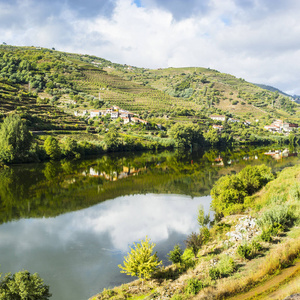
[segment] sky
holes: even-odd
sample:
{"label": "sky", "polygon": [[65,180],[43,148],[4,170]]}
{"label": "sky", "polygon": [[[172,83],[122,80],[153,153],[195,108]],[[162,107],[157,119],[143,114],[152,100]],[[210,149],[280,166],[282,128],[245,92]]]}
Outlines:
{"label": "sky", "polygon": [[147,68],[188,67],[208,67],[246,80],[250,82],[270,85],[290,94],[300,94],[300,18],[300,0],[294,0],[8,0],[0,0],[0,43],[19,46],[39,46],[69,52],[95,55],[113,62]]}

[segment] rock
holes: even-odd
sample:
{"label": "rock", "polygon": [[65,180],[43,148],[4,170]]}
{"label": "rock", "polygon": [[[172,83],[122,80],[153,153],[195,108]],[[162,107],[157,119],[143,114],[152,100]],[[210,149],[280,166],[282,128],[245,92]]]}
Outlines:
{"label": "rock", "polygon": [[283,299],[286,300],[300,300],[300,293],[296,294],[289,296]]}

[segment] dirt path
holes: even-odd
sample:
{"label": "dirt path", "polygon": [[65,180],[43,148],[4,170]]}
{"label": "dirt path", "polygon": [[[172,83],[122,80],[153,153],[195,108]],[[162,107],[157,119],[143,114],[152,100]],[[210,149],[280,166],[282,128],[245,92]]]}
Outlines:
{"label": "dirt path", "polygon": [[[290,280],[295,278],[296,277],[300,277],[300,261],[299,261],[290,267],[285,269],[279,274],[271,279],[267,281],[263,284],[255,288],[250,290],[249,292],[242,294],[240,294],[234,297],[228,298],[228,300],[240,300],[261,299],[266,299],[267,295],[271,293],[274,295],[274,299],[276,298],[276,294],[275,290],[281,288],[279,287],[283,285]],[[259,298],[262,296],[264,298]]]}

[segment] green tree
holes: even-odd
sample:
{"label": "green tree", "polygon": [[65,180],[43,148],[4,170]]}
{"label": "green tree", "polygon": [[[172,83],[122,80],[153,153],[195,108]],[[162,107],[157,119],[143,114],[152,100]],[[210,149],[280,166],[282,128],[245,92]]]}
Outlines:
{"label": "green tree", "polygon": [[46,153],[50,158],[51,159],[55,160],[60,158],[61,152],[61,150],[57,139],[51,136],[48,136],[44,143],[44,146]]}
{"label": "green tree", "polygon": [[193,142],[194,143],[198,143],[199,144],[203,143],[203,138],[200,127],[198,125],[190,124],[185,125],[177,123],[176,124],[172,126],[169,133],[171,136],[175,141],[176,148],[177,147],[181,148],[179,147],[185,148],[192,147]]}
{"label": "green tree", "polygon": [[173,250],[168,253],[169,260],[173,263],[175,264],[177,263],[181,263],[182,261],[182,257],[183,251],[180,247],[180,245],[175,245]]}
{"label": "green tree", "polygon": [[9,163],[20,160],[27,154],[32,142],[32,136],[27,127],[25,123],[20,116],[15,114],[16,115],[11,115],[5,118],[1,127],[0,132],[0,160]]}
{"label": "green tree", "polygon": [[116,151],[120,150],[123,144],[119,134],[115,128],[113,127],[111,128],[110,128],[108,132],[105,134],[104,139],[105,144],[108,151]]}
{"label": "green tree", "polygon": [[78,145],[76,140],[73,139],[69,137],[67,137],[64,141],[63,146],[63,150],[62,148],[63,155],[69,158],[80,158],[81,155],[80,154]]}
{"label": "green tree", "polygon": [[153,273],[162,262],[158,260],[156,251],[153,255],[153,249],[156,245],[154,243],[150,243],[150,239],[146,237],[145,241],[141,240],[138,244],[134,243],[134,248],[130,247],[131,251],[128,255],[124,257],[124,266],[118,265],[119,268],[121,268],[121,273],[124,273],[130,276],[137,276],[141,279],[149,279]]}
{"label": "green tree", "polygon": [[197,220],[200,227],[203,227],[208,225],[210,221],[210,214],[205,215],[205,213],[204,209],[202,205],[201,204],[198,208],[198,211]]}
{"label": "green tree", "polygon": [[211,128],[209,131],[204,133],[204,137],[207,142],[213,147],[216,147],[220,141],[220,136],[218,130],[216,129]]}
{"label": "green tree", "polygon": [[232,213],[233,211],[242,209],[243,207],[244,199],[247,194],[244,189],[244,187],[240,179],[235,175],[228,175],[220,178],[214,185],[211,191],[212,199],[211,205],[217,214],[222,214],[227,215]]}
{"label": "green tree", "polygon": [[0,299],[5,300],[47,300],[52,296],[49,292],[49,286],[45,285],[43,281],[36,272],[33,276],[27,271],[21,271],[14,274],[13,275],[9,273],[5,275],[3,279],[1,279],[0,284]]}
{"label": "green tree", "polygon": [[204,243],[204,237],[201,233],[199,234],[193,232],[193,233],[190,234],[185,241],[186,247],[191,249],[195,257],[196,257],[198,252]]}
{"label": "green tree", "polygon": [[244,187],[244,190],[248,193],[246,194],[251,195],[257,191],[262,187],[268,182],[273,179],[274,179],[274,177],[271,171],[271,168],[266,166],[267,165],[261,165],[259,166],[248,166],[243,169],[238,175],[238,176],[242,183]]}

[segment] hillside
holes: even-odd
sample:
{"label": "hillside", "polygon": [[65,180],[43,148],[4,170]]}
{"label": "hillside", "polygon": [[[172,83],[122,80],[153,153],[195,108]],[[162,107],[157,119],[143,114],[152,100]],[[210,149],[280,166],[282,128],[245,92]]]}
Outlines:
{"label": "hillside", "polygon": [[[180,121],[197,120],[212,113],[225,114],[234,117],[253,121],[259,119],[268,124],[270,118],[280,118],[294,122],[299,121],[299,106],[282,95],[264,89],[228,74],[224,74],[215,70],[200,68],[173,68],[152,70],[127,66],[113,63],[104,59],[93,56],[66,53],[48,49],[43,49],[32,47],[16,47],[0,45],[0,77],[6,79],[5,84],[16,83],[22,85],[25,90],[39,97],[38,102],[51,105],[71,115],[76,111],[91,110],[115,105],[133,112],[146,119],[155,117],[165,119],[166,116],[175,122]],[[15,104],[8,109],[16,109],[19,105]],[[13,96],[9,100],[14,101]],[[4,109],[4,114],[8,111]]]}
{"label": "hillside", "polygon": [[205,114],[208,112],[226,112],[235,117],[252,120],[256,119],[281,118],[295,120],[299,119],[299,106],[288,98],[275,92],[268,91],[248,82],[243,79],[239,79],[231,75],[222,73],[215,70],[200,68],[173,68],[153,70],[135,69],[125,70],[127,71],[108,68],[104,68],[107,72],[121,76],[125,79],[149,86],[165,92],[176,99],[185,99],[185,104]]}

